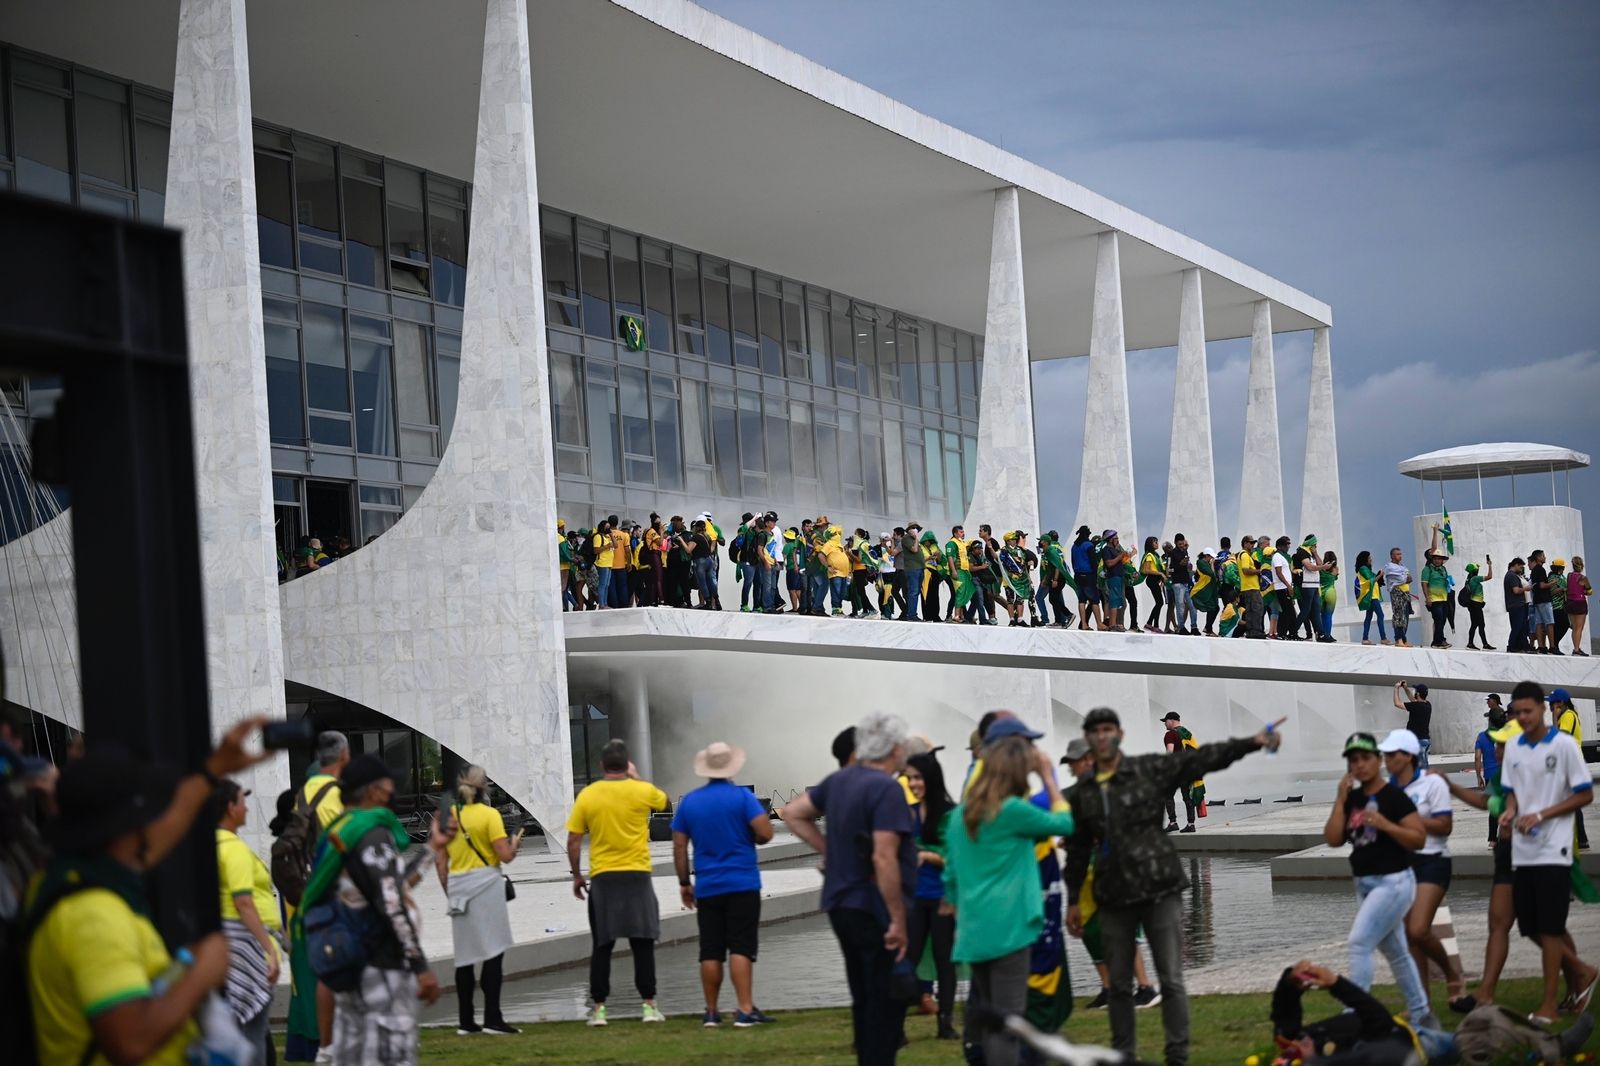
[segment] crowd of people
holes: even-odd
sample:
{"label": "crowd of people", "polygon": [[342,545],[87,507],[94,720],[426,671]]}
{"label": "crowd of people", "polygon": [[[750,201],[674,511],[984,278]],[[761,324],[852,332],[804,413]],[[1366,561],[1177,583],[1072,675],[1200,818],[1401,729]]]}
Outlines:
{"label": "crowd of people", "polygon": [[[947,538],[912,521],[874,536],[864,527],[848,531],[824,514],[787,527],[772,511],[744,513],[731,534],[705,512],[690,520],[651,513],[646,524],[607,516],[590,528],[557,527],[564,611],[654,606],[722,610],[720,575],[723,552],[734,566],[739,611],[963,623],[1058,628],[1333,642],[1333,619],[1345,573],[1335,551],[1319,549],[1317,536],[1246,536],[1195,549],[1182,533],[1126,545],[1118,530],[1080,526],[1067,544],[1054,529],[1037,534],[953,526]],[[1459,606],[1468,613],[1467,649],[1492,650],[1485,627],[1485,581],[1494,579],[1492,560],[1468,563],[1459,589],[1436,525],[1420,574],[1413,574],[1398,546],[1379,567],[1368,550],[1356,556],[1348,591],[1363,616],[1361,643],[1371,645],[1374,620],[1379,644],[1411,647],[1411,620],[1420,601],[1431,624],[1429,648],[1450,648]],[[1537,550],[1511,561],[1502,580],[1511,634],[1506,650],[1557,654],[1570,635],[1570,654],[1583,656],[1590,584],[1581,557],[1549,561]]]}
{"label": "crowd of people", "polygon": [[[415,887],[431,863],[449,904],[460,1036],[512,1034],[500,1004],[513,886],[504,871],[522,844],[492,804],[486,769],[467,765],[419,844],[392,812],[396,775],[372,754],[353,755],[342,733],[318,735],[314,773],[278,798],[270,866],[241,838],[250,794],[229,776],[275,754],[246,751],[259,719],[234,726],[199,771],[180,777],[107,746],[55,767],[21,755],[14,724],[0,720],[1,821],[7,838],[0,916],[21,925],[21,1017],[39,1061],[183,1061],[199,1046],[232,1062],[273,1062],[268,1008],[284,966],[292,977],[285,1057],[294,1062],[416,1062],[419,1006],[437,1001],[441,988],[422,946]],[[791,831],[823,857],[821,903],[838,944],[851,1000],[855,1059],[862,1064],[892,1063],[906,1042],[905,1013],[920,1004],[937,1014],[936,1039],[962,1042],[967,1061],[999,1066],[1032,1061],[1074,1011],[1066,939],[1080,938],[1099,971],[1113,1052],[1136,1060],[1136,1009],[1160,1006],[1167,1064],[1187,1063],[1190,1038],[1181,893],[1190,886],[1173,844],[1176,794],[1188,808],[1204,802],[1204,776],[1281,742],[1283,718],[1248,737],[1203,744],[1170,712],[1160,753],[1131,754],[1118,712],[1094,708],[1059,761],[1013,712],[989,711],[969,738],[966,766],[947,774],[939,746],[894,715],[873,711],[832,742],[838,768],[776,812]],[[1408,723],[1383,737],[1356,731],[1342,745],[1345,769],[1323,831],[1329,846],[1347,846],[1357,901],[1345,975],[1306,959],[1283,971],[1270,1014],[1283,1062],[1444,1063],[1523,1048],[1552,1061],[1582,1045],[1594,1025],[1587,1012],[1600,978],[1566,929],[1570,898],[1600,901],[1575,861],[1591,789],[1577,712],[1566,692],[1519,683],[1505,708],[1490,696],[1471,789],[1427,768],[1428,690],[1399,682],[1395,701]],[[673,859],[681,905],[697,915],[704,1028],[772,1026],[756,995],[762,883],[756,848],[773,838],[774,818],[737,778],[747,756],[721,740],[695,755],[693,773],[706,780],[671,811]],[[623,741],[612,739],[600,752],[601,776],[579,792],[566,823],[573,896],[585,902],[591,939],[589,1026],[606,1027],[614,945],[627,940],[645,1024],[667,1021],[656,1001],[660,906],[651,880],[650,819],[671,806],[664,790],[641,778]],[[1452,882],[1452,797],[1488,812],[1495,867],[1483,977],[1474,990],[1433,929]],[[221,931],[171,953],[154,928],[142,878],[205,816],[215,825]],[[1540,948],[1543,997],[1526,1018],[1494,1002],[1513,926]],[[1397,1016],[1371,995],[1375,953],[1384,953],[1406,1008]],[[1450,1007],[1467,1018],[1451,1033],[1429,1007],[1429,967],[1444,974]],[[1304,1022],[1299,999],[1324,988],[1349,1010],[1321,1022]],[[29,791],[47,799],[43,833],[18,811]],[[956,1023],[958,965],[972,976],[961,1024]],[[933,983],[918,981],[918,966],[931,952]],[[731,1017],[721,1010],[725,977],[734,989]],[[1140,943],[1148,945],[1156,980],[1145,977]]]}

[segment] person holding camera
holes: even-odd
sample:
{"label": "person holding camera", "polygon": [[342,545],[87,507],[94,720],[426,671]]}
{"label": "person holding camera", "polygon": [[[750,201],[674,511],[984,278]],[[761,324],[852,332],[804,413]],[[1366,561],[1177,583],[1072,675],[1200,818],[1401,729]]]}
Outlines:
{"label": "person holding camera", "polygon": [[[516,858],[523,831],[508,836],[501,813],[490,803],[490,784],[483,766],[469,765],[459,775],[453,812],[458,831],[446,850],[435,853],[435,869],[447,897],[452,926],[459,1019],[457,1035],[518,1033],[502,1017],[500,1005],[504,952],[513,944],[507,904],[515,892],[500,866]],[[484,1002],[484,1020],[481,1026],[474,1021],[475,967],[480,968]]]}

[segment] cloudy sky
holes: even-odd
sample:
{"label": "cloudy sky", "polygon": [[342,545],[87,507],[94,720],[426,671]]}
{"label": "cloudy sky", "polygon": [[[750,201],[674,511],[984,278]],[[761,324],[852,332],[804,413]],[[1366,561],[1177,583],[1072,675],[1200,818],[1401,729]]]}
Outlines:
{"label": "cloudy sky", "polygon": [[[1600,8],[1586,4],[1345,3],[1319,6],[1231,2],[1118,4],[950,0],[699,0],[714,10],[856,80],[1134,208],[1324,300],[1334,308],[1333,346],[1347,553],[1408,542],[1419,486],[1395,472],[1397,461],[1436,448],[1487,441],[1530,440],[1600,453]],[[1148,531],[1165,509],[1174,351],[1129,353],[1137,509]],[[1237,514],[1248,340],[1209,346],[1219,517],[1225,533]],[[1299,513],[1310,334],[1279,334],[1276,349],[1286,508],[1291,524]],[[1039,427],[1045,524],[1065,528],[1076,512],[1081,418]],[[1036,409],[1082,410],[1085,363],[1049,363],[1035,372]],[[1600,515],[1600,470],[1573,477],[1574,505]],[[1446,500],[1458,511],[1477,505],[1475,485],[1448,486]],[[1489,506],[1507,503],[1509,488],[1490,486]],[[1531,500],[1536,486],[1520,481],[1519,500]]]}

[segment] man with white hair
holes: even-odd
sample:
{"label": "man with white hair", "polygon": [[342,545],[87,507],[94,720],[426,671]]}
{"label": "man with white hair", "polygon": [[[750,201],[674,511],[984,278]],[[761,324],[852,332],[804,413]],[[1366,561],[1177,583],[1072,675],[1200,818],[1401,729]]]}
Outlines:
{"label": "man with white hair", "polygon": [[[882,712],[871,712],[855,726],[855,762],[835,772],[788,804],[781,814],[794,833],[826,858],[822,902],[840,945],[852,999],[852,1016],[857,1062],[865,1066],[893,1063],[903,1038],[905,1002],[892,995],[891,978],[895,965],[906,954],[906,893],[914,886],[916,858],[911,811],[896,776],[904,763],[909,731],[904,719]],[[824,813],[830,818],[826,839],[815,823]]]}

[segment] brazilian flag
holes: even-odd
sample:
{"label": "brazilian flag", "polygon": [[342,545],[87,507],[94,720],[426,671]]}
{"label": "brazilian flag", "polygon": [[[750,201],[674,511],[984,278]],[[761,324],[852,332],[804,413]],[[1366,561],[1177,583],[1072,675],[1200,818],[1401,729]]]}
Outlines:
{"label": "brazilian flag", "polygon": [[619,331],[628,351],[642,351],[648,346],[643,322],[637,316],[625,314],[620,317],[619,324]]}
{"label": "brazilian flag", "polygon": [[1453,537],[1453,532],[1447,506],[1446,506],[1443,513],[1443,521],[1441,527],[1441,532],[1444,538],[1444,542],[1447,554],[1453,556],[1455,553],[1455,547]]}

